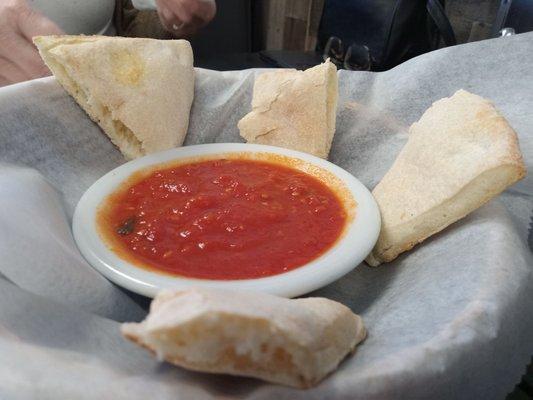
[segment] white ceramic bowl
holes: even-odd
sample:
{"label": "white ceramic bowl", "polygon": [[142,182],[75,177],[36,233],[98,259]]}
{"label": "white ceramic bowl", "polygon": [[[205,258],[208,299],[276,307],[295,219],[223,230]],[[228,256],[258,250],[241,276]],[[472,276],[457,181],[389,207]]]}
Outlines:
{"label": "white ceramic bowl", "polygon": [[[191,286],[206,286],[267,292],[287,297],[294,297],[327,285],[349,272],[363,261],[373,247],[378,237],[380,228],[380,214],[375,200],[366,187],[348,172],[331,163],[308,154],[271,146],[233,143],[187,146],[149,155],[129,162],[111,171],[95,182],[84,194],[77,205],[73,219],[73,231],[76,242],[82,254],[92,266],[113,282],[132,291],[152,298],[161,289],[185,288]],[[252,153],[252,157],[266,153],[288,157],[311,168],[321,170],[333,175],[357,204],[354,218],[349,220],[340,239],[324,254],[305,265],[281,274],[262,278],[237,280],[211,280],[172,276],[151,271],[134,265],[120,258],[106,246],[98,234],[96,224],[96,214],[98,205],[133,173],[141,169],[169,161],[201,157],[214,158],[232,153]]]}

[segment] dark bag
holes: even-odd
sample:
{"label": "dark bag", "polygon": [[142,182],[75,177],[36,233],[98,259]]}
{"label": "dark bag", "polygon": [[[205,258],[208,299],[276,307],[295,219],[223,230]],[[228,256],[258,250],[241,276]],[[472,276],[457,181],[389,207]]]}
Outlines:
{"label": "dark bag", "polygon": [[442,37],[445,46],[456,45],[454,32],[444,11],[444,0],[326,0],[318,33],[317,50],[331,58],[339,67],[364,70],[384,70],[389,69],[411,58],[438,48]]}
{"label": "dark bag", "polygon": [[[515,33],[520,33],[533,31],[533,2],[530,0],[501,0],[499,8],[496,17],[495,23],[493,24],[491,37],[497,37],[503,34],[507,36],[510,32]],[[502,32],[502,28],[506,30],[506,32]]]}

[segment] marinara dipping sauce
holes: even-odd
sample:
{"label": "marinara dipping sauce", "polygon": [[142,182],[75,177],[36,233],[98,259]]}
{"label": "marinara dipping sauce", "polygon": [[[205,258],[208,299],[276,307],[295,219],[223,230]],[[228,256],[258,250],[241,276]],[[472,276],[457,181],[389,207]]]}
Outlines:
{"label": "marinara dipping sauce", "polygon": [[259,278],[278,274],[297,268],[320,256],[334,244],[341,234],[347,219],[343,204],[334,191],[317,178],[293,168],[276,163],[245,159],[217,159],[184,164],[168,165],[131,178],[105,200],[99,208],[97,220],[100,233],[116,254],[137,265],[169,274],[195,278],[226,280]]}

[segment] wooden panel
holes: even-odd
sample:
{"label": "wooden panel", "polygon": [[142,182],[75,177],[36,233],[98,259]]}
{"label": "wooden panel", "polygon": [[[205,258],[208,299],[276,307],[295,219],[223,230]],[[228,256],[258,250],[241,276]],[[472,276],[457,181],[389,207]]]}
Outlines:
{"label": "wooden panel", "polygon": [[308,17],[309,13],[310,5],[311,7],[312,0],[293,0],[291,1],[287,1],[285,12],[285,17],[287,17],[306,21]]}
{"label": "wooden panel", "polygon": [[286,8],[284,30],[284,39],[283,48],[286,50],[291,50],[300,51],[305,49],[307,38],[309,18],[312,2],[312,0],[293,0],[288,3]]}
{"label": "wooden panel", "polygon": [[263,30],[262,34],[264,39],[265,48],[269,50],[290,50],[301,51],[314,49],[316,42],[316,37],[324,3],[324,0],[264,0],[262,3],[262,22]]}
{"label": "wooden panel", "polygon": [[267,9],[265,14],[266,18],[266,22],[264,25],[266,29],[266,49],[273,50],[279,50],[283,49],[284,25],[284,17],[287,0],[269,0],[264,2]]}
{"label": "wooden panel", "polygon": [[318,31],[323,11],[324,5],[324,0],[312,0],[312,3],[310,9],[306,38],[305,49],[307,51],[309,51],[316,49]]}
{"label": "wooden panel", "polygon": [[295,51],[301,50],[305,49],[307,21],[291,17],[286,17],[284,26],[283,47],[284,50],[293,50]]}

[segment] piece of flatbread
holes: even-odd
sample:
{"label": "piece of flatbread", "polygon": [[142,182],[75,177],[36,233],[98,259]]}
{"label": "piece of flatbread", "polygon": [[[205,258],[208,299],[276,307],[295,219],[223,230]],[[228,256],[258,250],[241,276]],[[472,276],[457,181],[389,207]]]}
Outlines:
{"label": "piece of flatbread", "polygon": [[247,142],[277,146],[301,151],[323,158],[327,158],[332,143],[335,130],[336,112],[338,92],[337,70],[334,64],[328,61],[305,71],[287,70],[279,70],[263,73],[257,77],[254,84],[252,104],[252,111],[240,120],[238,124],[240,134]]}
{"label": "piece of flatbread", "polygon": [[323,298],[305,298],[292,300],[266,294],[241,292],[208,288],[196,288],[180,291],[163,291],[152,302],[149,315],[142,323],[124,323],[120,329],[125,337],[155,353],[158,358],[191,370],[254,377],[275,383],[304,388],[314,385],[338,367],[338,365],[367,335],[361,318],[339,303]]}
{"label": "piece of flatbread", "polygon": [[463,90],[459,90],[452,97],[442,99],[434,103],[410,129],[407,143],[398,156],[393,165],[372,192],[380,208],[382,221],[381,232],[377,243],[366,262],[373,266],[393,260],[400,254],[473,211],[526,175],[526,170],[519,147],[517,135],[504,118],[489,101]]}
{"label": "piece of flatbread", "polygon": [[66,36],[35,36],[34,41],[43,59],[63,87],[104,131],[127,158],[131,159],[155,152],[182,145],[188,128],[190,110],[194,93],[194,75],[192,50],[189,42],[182,40],[161,40],[96,36]]}

